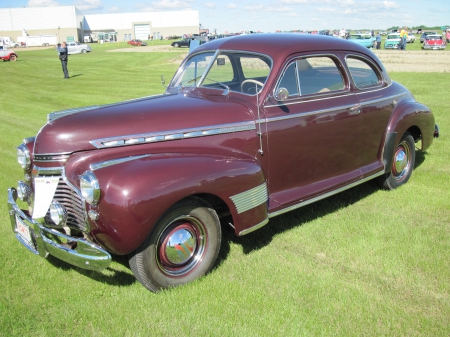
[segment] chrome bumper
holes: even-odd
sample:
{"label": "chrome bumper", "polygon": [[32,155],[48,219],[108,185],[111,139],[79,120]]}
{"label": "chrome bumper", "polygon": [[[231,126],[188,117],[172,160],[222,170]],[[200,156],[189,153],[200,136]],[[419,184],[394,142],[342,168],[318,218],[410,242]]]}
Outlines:
{"label": "chrome bumper", "polygon": [[[33,219],[20,209],[16,202],[17,198],[17,192],[15,188],[8,188],[8,207],[12,229],[17,239],[30,251],[45,258],[49,255],[51,255],[72,265],[85,269],[99,271],[109,266],[111,261],[111,257],[109,253],[101,247],[82,238],[71,237],[56,230],[44,227]],[[18,228],[17,221],[20,221],[21,225],[27,227],[32,241],[29,241],[19,233]]]}

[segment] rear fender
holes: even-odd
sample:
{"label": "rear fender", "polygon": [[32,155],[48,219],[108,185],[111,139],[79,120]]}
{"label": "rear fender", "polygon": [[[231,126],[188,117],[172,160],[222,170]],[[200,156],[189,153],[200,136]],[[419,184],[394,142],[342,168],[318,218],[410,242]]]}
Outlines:
{"label": "rear fender", "polygon": [[[98,213],[98,219],[91,224],[91,233],[102,246],[117,254],[127,254],[133,251],[142,243],[165,212],[178,201],[189,196],[203,194],[213,195],[221,199],[229,208],[237,234],[245,234],[248,228],[257,227],[267,220],[267,193],[264,175],[259,163],[252,159],[234,158],[218,156],[187,154],[159,154],[140,157],[134,160],[93,170],[100,183],[101,199],[97,206],[90,206],[90,209]],[[252,201],[255,186],[260,188],[255,190],[266,194]]]}
{"label": "rear fender", "polygon": [[[385,142],[385,146],[396,146],[405,132],[409,131],[414,137],[415,141],[422,140],[422,145],[421,150],[423,151],[430,147],[433,141],[435,125],[435,120],[434,116],[429,108],[421,103],[409,101],[395,107],[388,125],[387,134],[396,132],[395,142]],[[386,147],[384,152],[387,152]]]}

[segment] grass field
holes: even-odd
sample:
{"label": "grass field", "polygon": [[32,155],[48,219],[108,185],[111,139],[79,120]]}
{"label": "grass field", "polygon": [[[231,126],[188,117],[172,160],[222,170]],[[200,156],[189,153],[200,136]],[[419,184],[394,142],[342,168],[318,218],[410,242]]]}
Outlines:
{"label": "grass field", "polygon": [[15,185],[22,177],[15,150],[25,137],[34,136],[45,122],[48,112],[76,107],[108,103],[163,92],[160,74],[169,81],[186,49],[164,52],[132,53],[106,52],[113,48],[131,48],[122,43],[95,45],[91,54],[69,56],[70,80],[64,80],[59,60],[54,49],[27,51],[18,49],[18,62],[0,62],[2,89],[0,93],[0,154],[0,225],[0,336],[450,336],[450,141],[447,136],[450,125],[449,73],[390,73],[392,78],[408,87],[418,100],[431,107],[441,128],[441,136],[425,154],[418,153],[416,168],[409,183],[394,192],[381,191],[370,182],[330,198],[273,219],[264,228],[241,238],[236,238],[228,228],[224,229],[223,245],[217,265],[209,275],[189,285],[155,294],[149,292],[134,279],[125,257],[115,257],[110,267],[102,273],[80,270],[51,257],[45,260],[28,252],[13,236],[6,205],[7,188]]}

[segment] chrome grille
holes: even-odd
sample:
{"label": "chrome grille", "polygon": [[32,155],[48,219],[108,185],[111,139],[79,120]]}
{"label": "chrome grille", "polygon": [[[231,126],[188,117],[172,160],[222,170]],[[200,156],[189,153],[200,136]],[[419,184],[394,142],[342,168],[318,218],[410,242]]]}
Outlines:
{"label": "chrome grille", "polygon": [[[68,215],[67,221],[66,225],[70,228],[78,229],[79,230],[84,231],[88,230],[87,225],[86,213],[84,203],[78,191],[74,190],[66,181],[61,175],[59,180],[57,188],[53,199],[57,201],[66,208]],[[50,217],[50,213],[48,210],[46,217]]]}

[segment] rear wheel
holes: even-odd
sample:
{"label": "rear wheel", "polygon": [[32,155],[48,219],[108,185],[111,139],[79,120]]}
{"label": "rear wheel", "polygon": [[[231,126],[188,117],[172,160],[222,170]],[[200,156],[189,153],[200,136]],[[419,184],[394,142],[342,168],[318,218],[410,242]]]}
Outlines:
{"label": "rear wheel", "polygon": [[219,252],[221,241],[221,228],[217,214],[208,203],[199,198],[190,197],[172,206],[159,221],[154,229],[143,243],[130,257],[129,261],[131,269],[138,280],[149,290],[155,292],[165,288],[175,287],[192,281],[206,274],[213,266]]}
{"label": "rear wheel", "polygon": [[377,179],[378,184],[384,189],[391,190],[396,188],[406,183],[409,179],[412,173],[414,167],[415,161],[415,145],[414,140],[412,136],[408,131],[402,137],[395,151],[391,168],[390,172],[385,174]]}

